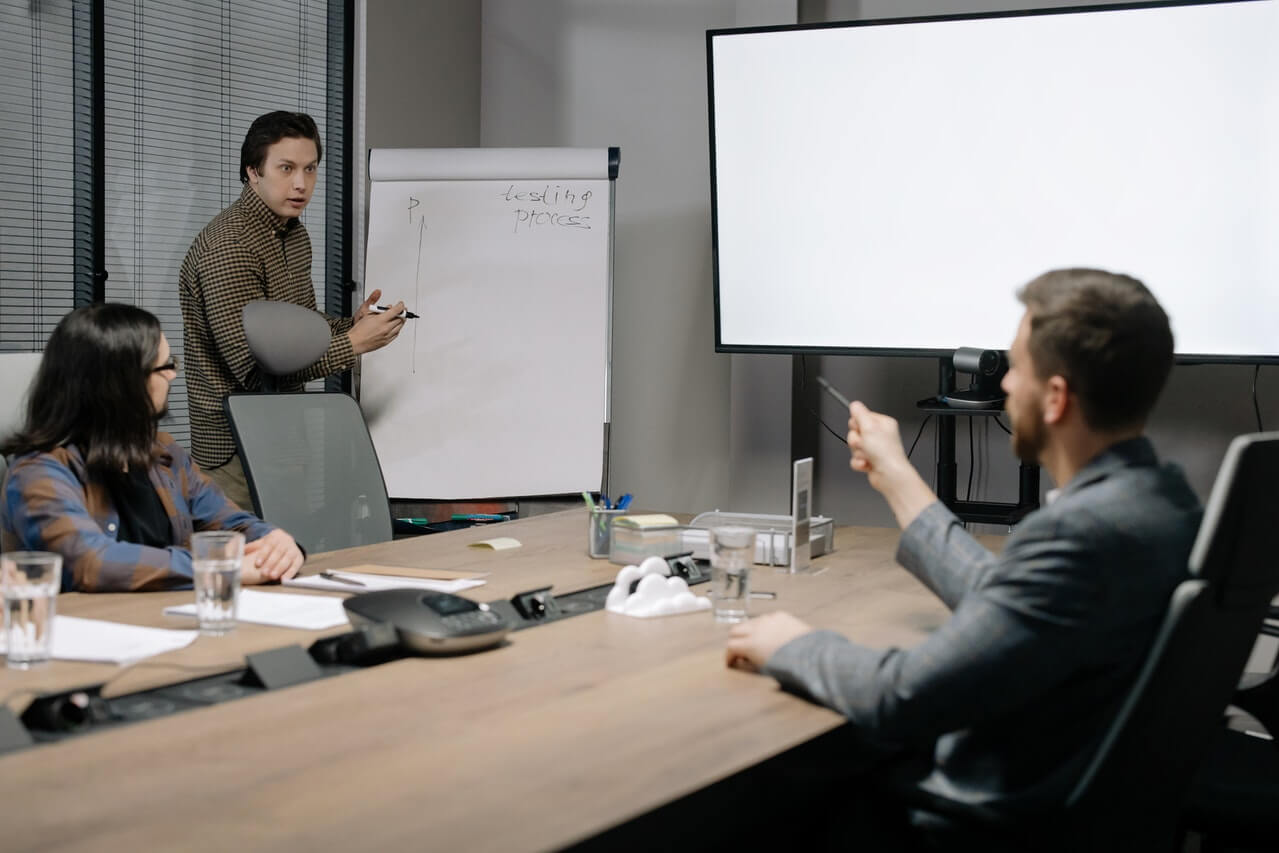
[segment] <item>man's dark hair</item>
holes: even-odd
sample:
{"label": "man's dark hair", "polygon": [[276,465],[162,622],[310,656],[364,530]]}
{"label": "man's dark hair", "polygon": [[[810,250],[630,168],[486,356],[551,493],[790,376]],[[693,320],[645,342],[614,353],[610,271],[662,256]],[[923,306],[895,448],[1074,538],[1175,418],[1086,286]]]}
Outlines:
{"label": "man's dark hair", "polygon": [[1091,269],[1064,269],[1047,272],[1025,285],[1017,295],[1027,308],[1030,319],[1029,350],[1039,379],[1061,375],[1078,398],[1084,420],[1092,429],[1109,430],[1143,425],[1165,383],[1173,362],[1173,337],[1166,313],[1142,282],[1129,276]]}
{"label": "man's dark hair", "polygon": [[254,120],[247,133],[241,148],[240,183],[248,183],[248,167],[262,173],[268,148],[283,138],[304,138],[312,140],[316,147],[316,162],[320,160],[322,149],[319,131],[313,119],[306,113],[282,111],[276,111],[260,116]]}
{"label": "man's dark hair", "polygon": [[119,477],[127,467],[144,468],[150,464],[157,430],[156,415],[149,391],[149,380],[159,353],[162,330],[156,316],[132,305],[105,303],[79,308],[64,316],[52,332],[29,392],[24,426],[0,445],[0,452],[7,455],[50,450],[64,444],[75,444],[84,456],[91,477],[104,481]]}

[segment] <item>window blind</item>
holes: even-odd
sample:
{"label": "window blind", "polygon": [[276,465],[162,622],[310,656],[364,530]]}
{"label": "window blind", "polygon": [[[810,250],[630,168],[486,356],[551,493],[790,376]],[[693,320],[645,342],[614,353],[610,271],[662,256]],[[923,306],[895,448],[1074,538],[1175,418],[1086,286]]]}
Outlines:
{"label": "window blind", "polygon": [[88,26],[87,4],[68,0],[0,0],[0,163],[0,352],[40,352],[55,324],[73,306],[75,279],[75,177],[76,29]]}
{"label": "window blind", "polygon": [[[191,242],[209,220],[239,196],[239,148],[254,117],[279,109],[307,112],[321,129],[324,154],[313,198],[302,217],[312,244],[312,279],[322,311],[326,305],[326,259],[332,247],[330,218],[341,214],[330,201],[329,181],[342,182],[340,158],[335,171],[330,152],[341,147],[339,138],[329,139],[329,62],[342,66],[342,42],[330,39],[328,0],[220,0],[105,0],[105,211],[107,300],[134,303],[158,315],[174,352],[183,355],[177,273]],[[161,427],[189,446],[186,385],[181,375],[171,388],[170,415]]]}

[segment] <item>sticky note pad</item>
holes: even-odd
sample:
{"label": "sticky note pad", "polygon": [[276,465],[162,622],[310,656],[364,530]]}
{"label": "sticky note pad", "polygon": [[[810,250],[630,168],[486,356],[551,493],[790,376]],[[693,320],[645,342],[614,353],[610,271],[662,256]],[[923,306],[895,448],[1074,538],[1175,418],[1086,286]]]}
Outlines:
{"label": "sticky note pad", "polygon": [[670,515],[662,514],[647,514],[643,515],[630,515],[618,517],[614,521],[614,525],[643,529],[663,527],[672,527],[678,525],[677,520]]}
{"label": "sticky note pad", "polygon": [[472,543],[467,547],[483,549],[502,550],[517,548],[522,544],[516,539],[508,537],[499,537],[478,542]]}

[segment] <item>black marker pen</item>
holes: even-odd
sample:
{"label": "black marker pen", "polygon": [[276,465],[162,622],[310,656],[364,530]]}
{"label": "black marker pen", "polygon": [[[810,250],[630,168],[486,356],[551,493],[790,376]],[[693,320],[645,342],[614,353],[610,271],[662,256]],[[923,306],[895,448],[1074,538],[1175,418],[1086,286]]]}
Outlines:
{"label": "black marker pen", "polygon": [[[369,311],[372,313],[383,313],[390,310],[390,306],[376,305],[370,307]],[[401,315],[401,318],[408,319],[415,319],[419,318],[419,315],[410,311],[406,311]]]}

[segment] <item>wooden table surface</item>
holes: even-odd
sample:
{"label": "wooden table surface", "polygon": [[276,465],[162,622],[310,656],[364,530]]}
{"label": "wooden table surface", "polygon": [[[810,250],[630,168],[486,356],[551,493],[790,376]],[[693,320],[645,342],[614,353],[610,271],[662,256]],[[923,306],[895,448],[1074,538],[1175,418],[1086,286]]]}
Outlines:
{"label": "wooden table surface", "polygon": [[[598,611],[512,634],[502,648],[455,658],[410,658],[301,685],[0,756],[0,804],[5,850],[152,850],[403,849],[544,850],[587,838],[811,739],[839,725],[839,716],[780,691],[772,680],[723,666],[726,630],[705,612],[646,621]],[[898,531],[878,528],[839,528],[834,552],[814,560],[814,573],[794,576],[756,565],[752,587],[777,592],[777,601],[754,600],[753,613],[782,609],[871,645],[912,644],[947,617],[943,605],[891,560]],[[493,600],[550,583],[558,594],[610,582],[619,566],[585,556],[587,518],[584,509],[315,556],[305,572],[369,563],[485,572],[487,584],[465,593],[478,600]],[[229,638],[209,638],[131,668],[55,662],[39,673],[3,672],[0,693],[17,710],[34,694],[106,682],[103,695],[120,695],[243,665],[243,654],[295,642],[305,646],[324,633],[241,625]],[[191,599],[186,593],[64,596],[58,612],[166,627],[190,627],[190,621],[163,615],[163,606]],[[499,552],[468,548],[467,544],[498,535],[518,538],[522,548]]]}

